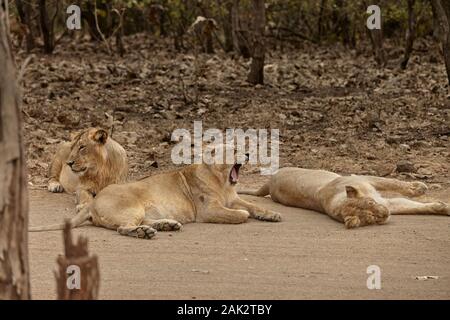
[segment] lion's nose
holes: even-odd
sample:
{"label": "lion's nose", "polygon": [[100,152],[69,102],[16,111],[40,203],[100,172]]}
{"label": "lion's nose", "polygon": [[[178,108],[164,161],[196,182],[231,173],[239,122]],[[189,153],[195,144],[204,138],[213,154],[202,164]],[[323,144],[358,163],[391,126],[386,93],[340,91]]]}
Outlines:
{"label": "lion's nose", "polygon": [[66,162],[67,165],[71,167],[72,167],[72,166],[74,163],[74,161],[72,160],[70,160]]}

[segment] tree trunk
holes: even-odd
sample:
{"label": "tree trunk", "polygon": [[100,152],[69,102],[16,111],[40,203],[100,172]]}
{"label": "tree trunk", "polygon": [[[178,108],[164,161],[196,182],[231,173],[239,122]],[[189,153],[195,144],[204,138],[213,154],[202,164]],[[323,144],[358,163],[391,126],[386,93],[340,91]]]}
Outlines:
{"label": "tree trunk", "polygon": [[382,30],[376,29],[372,30],[368,30],[369,35],[371,42],[375,59],[378,65],[381,66],[385,66],[387,61],[386,60],[386,55],[383,46],[383,39]]}
{"label": "tree trunk", "polygon": [[88,30],[91,40],[99,41],[101,40],[101,36],[98,30],[97,29],[95,19],[95,8],[93,3],[88,1],[87,1],[85,5],[86,5],[86,9],[84,11],[82,6],[79,7],[82,8],[81,13],[81,19],[86,22],[88,26]]}
{"label": "tree trunk", "polygon": [[121,8],[115,9],[114,7],[113,11],[117,14],[119,20],[117,30],[115,30],[116,34],[115,36],[116,38],[116,47],[120,57],[123,57],[126,52],[123,42],[124,32],[124,17],[126,10],[125,8]]}
{"label": "tree trunk", "polygon": [[217,5],[219,9],[220,13],[220,20],[224,34],[224,50],[225,52],[229,52],[233,50],[232,24],[232,9],[233,5],[232,1],[228,0],[225,1],[225,15],[222,11],[223,7],[221,0],[217,0]]}
{"label": "tree trunk", "polygon": [[[383,28],[381,26],[381,29],[376,29],[370,30],[366,28],[371,42],[374,56],[376,61],[378,65],[383,67],[387,64],[386,55],[383,46],[383,31],[382,33]],[[366,9],[368,7],[368,3],[369,2],[365,1],[363,3]],[[375,2],[370,4],[380,4]]]}
{"label": "tree trunk", "polygon": [[247,81],[253,84],[264,84],[264,69],[265,47],[264,39],[265,29],[265,7],[264,0],[252,0],[254,18],[253,16],[252,37],[252,61],[249,75]]}
{"label": "tree trunk", "polygon": [[[72,239],[70,223],[66,221],[66,225],[63,233],[65,252],[64,256],[60,255],[57,260],[58,266],[58,270],[55,274],[57,285],[57,298],[60,300],[95,300],[98,298],[99,286],[99,275],[98,260],[96,255],[89,256],[88,252],[87,239],[80,236],[77,243],[73,243]],[[77,281],[80,287],[77,286]],[[76,277],[78,277],[78,282]]]}
{"label": "tree trunk", "polygon": [[339,37],[342,37],[342,41],[345,46],[352,45],[351,33],[350,28],[351,24],[350,20],[348,16],[347,8],[343,0],[335,0],[335,6],[333,6],[333,24]]}
{"label": "tree trunk", "polygon": [[433,22],[433,37],[439,41],[440,41],[441,37],[441,29],[439,21],[439,18],[436,11],[436,5],[431,0],[432,7],[431,5],[432,10]]}
{"label": "tree trunk", "polygon": [[406,69],[406,67],[410,58],[411,53],[412,53],[414,41],[415,40],[416,24],[416,20],[414,8],[415,2],[415,0],[408,0],[407,7],[408,5],[408,27],[406,33],[406,40],[404,57],[401,63],[401,67],[402,69]]}
{"label": "tree trunk", "polygon": [[205,33],[206,37],[204,40],[204,52],[208,54],[214,54],[213,37],[213,29],[211,29],[206,34]]}
{"label": "tree trunk", "polygon": [[28,260],[28,207],[27,176],[23,145],[22,144],[21,129],[20,94],[15,77],[15,69],[12,55],[7,38],[5,8],[7,4],[7,0],[0,0],[0,127],[0,300],[9,299],[30,299],[29,269]]}
{"label": "tree trunk", "polygon": [[39,13],[41,29],[43,34],[44,46],[44,52],[48,54],[50,54],[53,52],[55,44],[55,40],[54,36],[53,27],[50,22],[49,20],[47,8],[46,4],[46,0],[39,0]]}
{"label": "tree trunk", "polygon": [[234,51],[239,54],[246,58],[250,58],[251,54],[250,55],[250,50],[248,44],[248,40],[246,36],[246,31],[242,30],[240,21],[239,12],[239,4],[240,0],[233,0],[232,9],[232,34]]}
{"label": "tree trunk", "polygon": [[162,8],[164,9],[160,11],[159,20],[159,33],[160,37],[165,37],[167,36],[167,32],[165,28],[166,16],[167,12],[165,8]]}
{"label": "tree trunk", "polygon": [[450,92],[450,1],[446,0],[431,0],[432,4],[435,15],[438,21],[439,27],[440,28],[439,33],[441,39],[443,53],[449,85],[449,94]]}
{"label": "tree trunk", "polygon": [[125,53],[125,48],[123,42],[123,26],[120,26],[119,29],[116,34],[116,44],[117,50],[121,58],[122,57],[123,57]]}
{"label": "tree trunk", "polygon": [[239,29],[239,0],[233,0],[232,7],[232,14],[231,12],[232,20],[232,35],[234,51],[240,54],[239,37],[239,33],[238,35]]}
{"label": "tree trunk", "polygon": [[327,0],[321,0],[320,3],[320,10],[319,12],[317,38],[318,42],[320,42],[323,35],[324,27],[323,29],[323,24],[325,8],[327,4]]}
{"label": "tree trunk", "polygon": [[32,24],[31,20],[32,14],[32,7],[30,1],[26,1],[24,5],[23,0],[16,0],[16,5],[19,15],[21,22],[27,26],[26,41],[26,51],[29,52],[33,49],[34,49],[35,45],[34,33]]}

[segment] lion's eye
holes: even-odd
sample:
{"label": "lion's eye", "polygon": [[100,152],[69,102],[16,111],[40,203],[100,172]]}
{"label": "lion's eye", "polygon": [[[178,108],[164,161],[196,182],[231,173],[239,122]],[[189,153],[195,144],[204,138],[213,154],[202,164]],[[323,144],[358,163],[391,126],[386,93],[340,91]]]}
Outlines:
{"label": "lion's eye", "polygon": [[79,147],[79,151],[83,150],[83,148],[84,150],[86,146],[82,145]]}

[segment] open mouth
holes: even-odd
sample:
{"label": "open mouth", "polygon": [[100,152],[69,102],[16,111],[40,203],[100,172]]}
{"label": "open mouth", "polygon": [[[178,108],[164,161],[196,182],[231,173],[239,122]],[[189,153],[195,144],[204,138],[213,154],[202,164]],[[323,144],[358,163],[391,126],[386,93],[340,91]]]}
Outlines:
{"label": "open mouth", "polygon": [[234,165],[231,169],[229,176],[229,178],[230,184],[234,185],[238,182],[239,176],[239,170],[241,166],[241,164],[234,164]]}

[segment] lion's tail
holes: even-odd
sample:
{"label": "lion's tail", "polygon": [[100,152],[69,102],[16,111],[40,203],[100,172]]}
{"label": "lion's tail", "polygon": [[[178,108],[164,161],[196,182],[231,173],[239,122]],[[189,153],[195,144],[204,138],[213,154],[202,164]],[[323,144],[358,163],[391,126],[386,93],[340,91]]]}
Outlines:
{"label": "lion's tail", "polygon": [[240,190],[239,189],[238,194],[245,194],[250,195],[259,196],[263,197],[270,194],[270,182],[265,183],[260,189],[256,190]]}
{"label": "lion's tail", "polygon": [[[70,218],[70,222],[71,228],[75,228],[78,227],[85,222],[88,221],[91,215],[89,206],[88,206],[84,208],[76,215],[76,216],[71,219]],[[28,231],[31,232],[49,231],[62,230],[64,229],[65,223],[62,223],[58,224],[50,225],[46,226],[30,227]]]}

